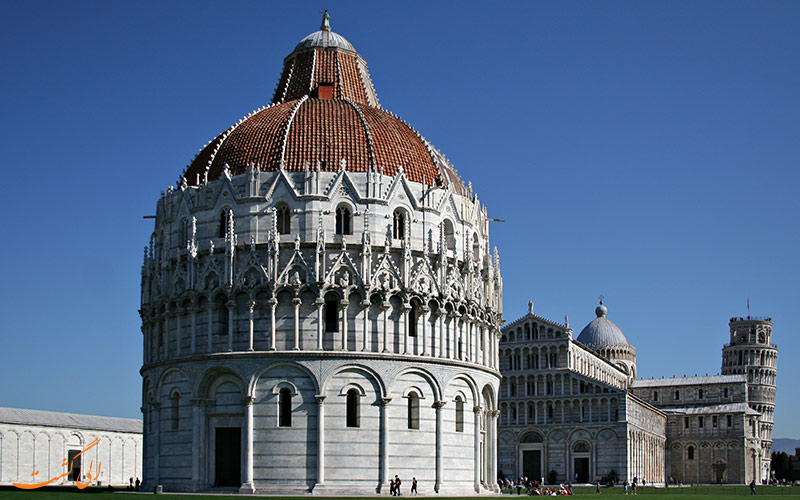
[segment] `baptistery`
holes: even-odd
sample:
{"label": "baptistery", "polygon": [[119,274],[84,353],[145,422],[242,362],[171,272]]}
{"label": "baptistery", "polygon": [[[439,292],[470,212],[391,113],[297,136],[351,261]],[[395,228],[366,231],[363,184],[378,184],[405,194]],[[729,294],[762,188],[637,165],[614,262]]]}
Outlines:
{"label": "baptistery", "polygon": [[144,484],[169,491],[236,490],[248,493],[388,493],[389,480],[398,475],[405,490],[416,477],[420,493],[475,493],[495,490],[499,327],[502,321],[502,281],[497,250],[490,250],[488,212],[447,159],[410,125],[380,105],[365,61],[345,38],[331,31],[327,13],[320,30],[304,38],[286,58],[271,104],[245,115],[202,148],[174,186],[164,190],[156,206],[155,226],[142,268],[141,310],[143,341]]}

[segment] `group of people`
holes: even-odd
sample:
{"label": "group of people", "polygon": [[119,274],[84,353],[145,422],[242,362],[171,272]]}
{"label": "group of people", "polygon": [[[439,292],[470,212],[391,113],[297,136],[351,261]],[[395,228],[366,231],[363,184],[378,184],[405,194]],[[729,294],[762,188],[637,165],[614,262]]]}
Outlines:
{"label": "group of people", "polygon": [[563,482],[558,488],[544,487],[539,480],[530,480],[526,477],[521,477],[517,480],[503,479],[500,480],[501,487],[509,489],[510,494],[514,494],[521,495],[524,489],[525,494],[531,496],[548,496],[573,495],[571,484],[564,485]]}
{"label": "group of people", "polygon": [[137,477],[134,483],[134,478],[130,476],[129,480],[129,484],[126,488],[127,491],[139,491],[139,490],[141,483],[140,479]]}
{"label": "group of people", "polygon": [[[390,480],[390,496],[401,496],[402,494],[400,489],[402,481],[396,474],[394,478]],[[418,484],[416,477],[412,477],[412,480],[410,494],[413,495],[419,494],[417,490]]]}
{"label": "group of people", "polygon": [[[631,494],[636,495],[637,493],[638,479],[639,478],[635,476],[631,482],[629,488],[629,484],[626,479],[623,483],[623,491],[626,496],[629,492],[629,489]],[[645,486],[645,481],[642,479],[642,486]]]}

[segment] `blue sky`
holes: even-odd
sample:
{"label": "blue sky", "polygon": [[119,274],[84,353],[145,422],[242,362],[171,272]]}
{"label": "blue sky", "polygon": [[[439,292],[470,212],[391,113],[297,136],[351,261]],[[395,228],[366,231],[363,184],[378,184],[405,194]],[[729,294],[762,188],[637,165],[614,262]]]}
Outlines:
{"label": "blue sky", "polygon": [[8,224],[0,251],[2,332],[0,405],[121,416],[139,417],[141,336],[138,314],[142,249],[149,237],[156,200],[206,142],[244,115],[270,100],[284,58],[301,38],[318,28],[322,8],[330,9],[333,29],[350,40],[367,61],[382,105],[405,118],[447,155],[495,217],[507,220],[492,225],[492,242],[499,247],[505,282],[505,318],[512,321],[524,314],[531,299],[538,314],[561,321],[566,313],[576,333],[593,318],[598,294],[604,294],[610,315],[637,348],[639,373],[642,377],[718,373],[730,316],[745,315],[749,295],[753,314],[774,318],[774,341],[780,348],[775,437],[800,437],[800,399],[792,381],[800,380],[798,296],[798,182],[800,2],[683,1],[629,2],[395,2],[38,2],[5,4],[0,59],[0,129],[5,191],[2,203]]}

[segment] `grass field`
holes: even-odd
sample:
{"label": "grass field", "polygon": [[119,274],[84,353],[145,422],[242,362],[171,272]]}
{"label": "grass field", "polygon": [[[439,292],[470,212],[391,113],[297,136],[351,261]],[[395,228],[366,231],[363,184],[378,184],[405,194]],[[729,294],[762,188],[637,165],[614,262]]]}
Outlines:
{"label": "grass field", "polygon": [[[154,496],[147,493],[128,493],[123,490],[110,492],[104,488],[88,488],[80,491],[73,487],[44,488],[35,490],[22,490],[4,487],[0,489],[0,500],[79,500],[83,498],[87,500],[140,500],[142,496]],[[749,496],[749,488],[745,486],[698,486],[678,488],[640,488],[635,500],[665,500],[664,496],[675,496],[677,500],[729,500],[733,497]],[[790,497],[800,498],[800,487],[757,487],[757,496],[759,500],[775,500]],[[165,494],[157,496],[157,500],[204,500],[243,499],[238,495],[204,495]],[[602,494],[597,495],[594,488],[574,488],[575,497],[623,496],[622,488],[602,488]],[[369,498],[367,497],[323,497],[327,500],[348,500],[352,498]],[[514,495],[503,494],[504,499],[521,498]],[[308,497],[269,497],[274,499],[283,498],[310,498]],[[440,498],[435,495],[426,495],[435,498]]]}

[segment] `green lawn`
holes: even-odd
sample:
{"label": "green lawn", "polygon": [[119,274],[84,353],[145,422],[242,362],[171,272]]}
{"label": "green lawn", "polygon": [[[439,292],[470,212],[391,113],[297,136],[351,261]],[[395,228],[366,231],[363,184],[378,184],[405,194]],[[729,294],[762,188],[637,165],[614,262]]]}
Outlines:
{"label": "green lawn", "polygon": [[[154,495],[145,493],[132,494],[121,490],[112,493],[103,488],[88,488],[80,491],[73,487],[44,488],[35,490],[21,490],[11,487],[2,487],[0,491],[0,499],[17,500],[78,500],[81,496],[90,500],[140,500],[142,496],[149,497]],[[665,500],[664,495],[679,496],[681,500],[729,500],[733,497],[749,496],[749,488],[745,486],[698,486],[700,487],[666,488],[640,488],[635,500]],[[757,487],[759,500],[776,500],[785,497],[800,497],[800,487]],[[216,495],[175,495],[166,494],[157,496],[157,500],[221,500],[231,498],[243,498],[243,496],[232,495],[228,496]],[[575,497],[590,497],[615,496],[624,494],[621,487],[615,488],[601,488],[602,494],[597,496],[594,488],[574,488]],[[349,498],[367,498],[365,497],[324,497],[328,500],[349,500]],[[301,497],[270,497],[279,498],[308,499],[310,496]],[[507,500],[519,497],[506,494],[502,496]],[[430,497],[438,497],[435,495],[423,495]]]}

